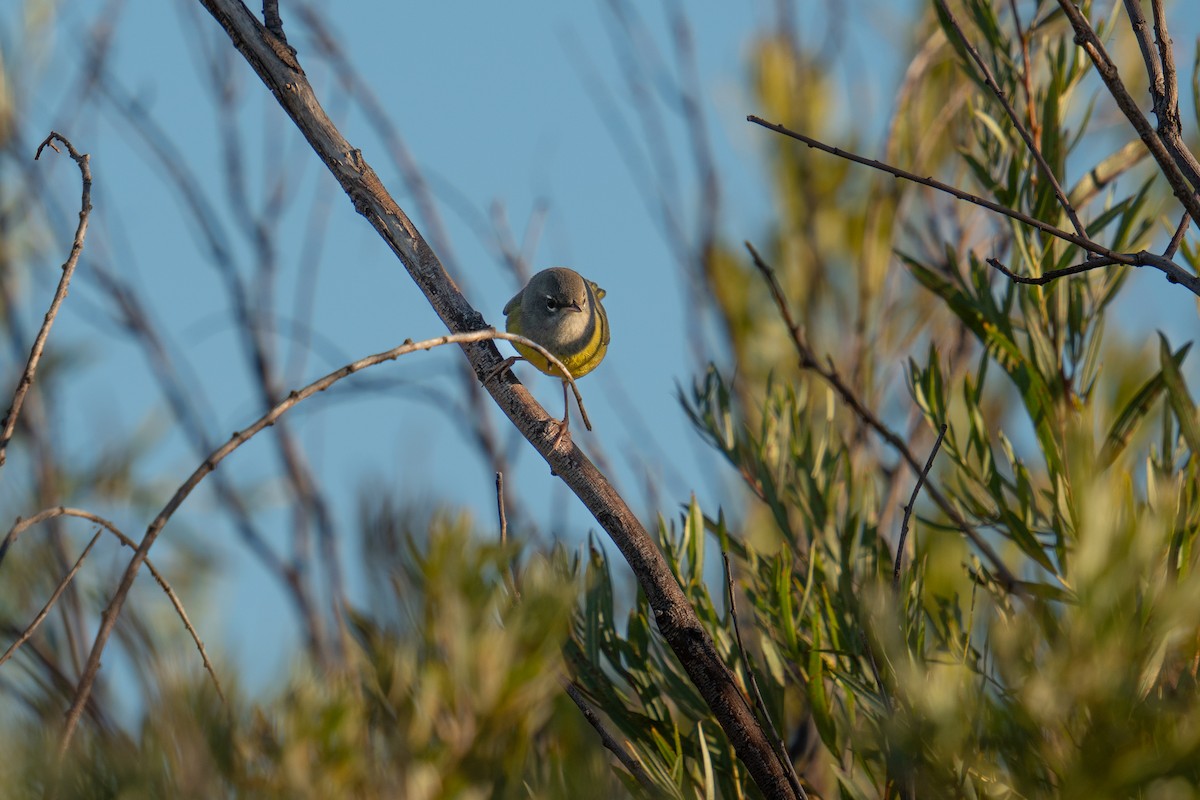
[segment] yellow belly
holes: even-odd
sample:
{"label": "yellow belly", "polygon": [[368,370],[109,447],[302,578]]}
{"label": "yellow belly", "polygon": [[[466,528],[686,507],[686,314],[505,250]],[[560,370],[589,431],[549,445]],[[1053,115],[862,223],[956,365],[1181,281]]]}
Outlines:
{"label": "yellow belly", "polygon": [[[575,352],[571,353],[555,352],[552,348],[547,347],[563,364],[574,379],[578,379],[596,368],[606,355],[609,339],[607,316],[602,306],[597,305],[596,310],[598,318],[591,339]],[[520,354],[544,374],[556,377],[562,377],[557,368],[550,363],[542,354],[526,345],[514,342],[514,346]],[[506,331],[519,335],[524,335],[521,329],[521,315],[519,306],[512,309],[506,321]]]}

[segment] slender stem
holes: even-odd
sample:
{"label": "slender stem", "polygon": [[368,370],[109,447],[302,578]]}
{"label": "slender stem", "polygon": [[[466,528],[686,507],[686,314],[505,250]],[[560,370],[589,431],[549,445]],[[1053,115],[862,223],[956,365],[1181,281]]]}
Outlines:
{"label": "slender stem", "polygon": [[1172,259],[1180,246],[1189,226],[1191,219],[1190,215],[1185,210],[1177,226],[1167,247],[1162,254],[1163,258]]}
{"label": "slender stem", "polygon": [[660,793],[643,766],[607,729],[603,722],[587,702],[578,686],[572,682],[563,680],[563,685],[567,694],[580,710],[589,724],[597,731],[605,748],[609,750],[646,791],[652,796],[656,796]]}
{"label": "slender stem", "polygon": [[90,219],[92,179],[89,156],[78,152],[69,140],[54,131],[38,146],[34,159],[38,160],[44,148],[48,147],[59,152],[53,141],[61,142],[80,169],[82,181],[82,193],[79,221],[68,257],[62,266],[62,273],[55,294],[34,342],[24,370],[18,382],[11,405],[0,429],[0,469],[5,465],[8,445],[12,438],[24,400],[33,383],[51,329],[61,306],[67,295],[70,282],[81,254]]}
{"label": "slender stem", "polygon": [[[500,542],[502,547],[506,549],[508,541],[508,524],[505,506],[503,472],[496,472],[496,492]],[[509,587],[515,602],[520,602],[520,593],[518,587],[515,570],[513,564],[513,557],[509,555],[507,567]]]}
{"label": "slender stem", "polygon": [[911,518],[914,510],[917,497],[930,472],[937,453],[947,431],[948,427],[944,422],[940,427],[939,432],[923,470],[919,474],[908,503],[904,510],[900,535],[898,540],[893,575],[893,589],[899,589],[903,556]]}
{"label": "slender stem", "polygon": [[893,175],[899,178],[930,187],[959,199],[982,207],[1020,222],[1055,237],[1076,245],[1095,254],[1115,259],[1119,262],[1133,264],[1132,257],[1119,254],[1085,236],[1074,234],[1010,208],[929,177],[923,177],[897,167],[832,146],[778,124],[769,122],[755,115],[747,115],[748,121],[802,142],[810,147]]}
{"label": "slender stem", "polygon": [[793,791],[799,800],[807,800],[807,795],[801,784],[787,751],[786,745],[767,709],[758,686],[757,680],[742,639],[738,618],[731,563],[727,552],[721,551],[725,569],[729,608],[739,652],[752,691],[755,708],[777,743],[776,754],[781,764],[788,772]]}
{"label": "slender stem", "polygon": [[[955,17],[944,0],[936,0],[938,7],[954,29],[960,40],[980,70],[987,85],[1000,102],[1006,113],[1040,168],[1043,175],[1050,184],[1058,200],[1068,217],[1077,235],[1083,238],[1088,238],[1086,232],[1074,208],[1067,197],[1052,169],[1045,159],[1034,139],[1009,102],[1005,93],[997,83],[990,70],[978,51],[968,39]],[[1028,71],[1028,60],[1025,67]]]}

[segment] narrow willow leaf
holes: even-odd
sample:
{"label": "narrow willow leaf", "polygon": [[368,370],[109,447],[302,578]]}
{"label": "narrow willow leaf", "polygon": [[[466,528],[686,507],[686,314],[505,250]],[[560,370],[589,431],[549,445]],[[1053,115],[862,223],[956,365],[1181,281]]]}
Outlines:
{"label": "narrow willow leaf", "polygon": [[[1161,370],[1143,384],[1117,415],[1109,431],[1098,458],[1102,470],[1108,468],[1124,450],[1143,419],[1150,411],[1154,403],[1165,389],[1166,384]],[[1169,358],[1177,370],[1186,357],[1192,343],[1187,343]]]}
{"label": "narrow willow leaf", "polygon": [[1008,137],[997,121],[990,115],[979,109],[974,109],[973,114],[991,133],[1003,153],[1009,150],[1009,141]]}
{"label": "narrow willow leaf", "polygon": [[768,673],[776,686],[784,686],[786,681],[784,660],[774,642],[765,634],[760,635],[759,644]]}
{"label": "narrow willow leaf", "polygon": [[806,687],[812,716],[822,741],[831,752],[838,752],[835,722],[832,715],[830,700],[825,690],[823,663],[821,648],[820,629],[818,625],[814,629],[812,646],[809,653],[808,673]]}
{"label": "narrow willow leaf", "polygon": [[706,800],[715,800],[715,784],[711,760],[702,721],[697,721],[696,732],[703,771],[703,780],[704,796]]}
{"label": "narrow willow leaf", "polygon": [[1200,420],[1197,416],[1197,410],[1181,374],[1171,354],[1169,344],[1164,336],[1160,332],[1160,359],[1163,377],[1171,406],[1179,423],[1180,432],[1193,455],[1200,453]]}

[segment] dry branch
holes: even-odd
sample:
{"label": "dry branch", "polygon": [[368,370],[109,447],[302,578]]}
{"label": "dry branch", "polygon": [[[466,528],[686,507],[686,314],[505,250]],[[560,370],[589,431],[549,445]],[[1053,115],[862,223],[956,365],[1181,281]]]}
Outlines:
{"label": "dry branch", "polygon": [[91,193],[92,179],[88,155],[79,153],[69,141],[59,133],[52,131],[36,150],[35,161],[39,158],[44,148],[48,146],[58,152],[54,142],[59,141],[66,147],[71,158],[78,164],[82,179],[82,190],[80,218],[69,255],[62,267],[62,274],[53,299],[32,347],[28,361],[15,390],[12,403],[0,430],[0,469],[5,464],[7,447],[12,438],[25,397],[31,387],[53,323],[67,294],[70,282],[81,254],[92,208]]}
{"label": "dry branch", "polygon": [[[490,381],[486,387],[496,403],[591,512],[613,540],[633,570],[654,611],[657,626],[709,706],[761,791],[768,797],[794,797],[786,775],[774,757],[772,747],[760,725],[745,706],[731,671],[723,662],[653,539],[610,483],[568,437],[558,437],[552,420],[514,377],[506,381]],[[324,112],[291,49],[276,38],[237,0],[200,0],[295,123],[350,198],[356,210],[368,220],[397,255],[444,323],[454,334],[484,330],[486,322],[468,302],[406,214],[396,204],[362,154],[347,142]],[[499,353],[490,342],[463,343],[462,348],[480,379],[500,365]]]}

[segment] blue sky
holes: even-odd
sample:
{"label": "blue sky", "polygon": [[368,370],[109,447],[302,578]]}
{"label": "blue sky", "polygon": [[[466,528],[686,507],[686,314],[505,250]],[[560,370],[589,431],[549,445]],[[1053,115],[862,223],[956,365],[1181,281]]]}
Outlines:
{"label": "blue sky", "polygon": [[[580,445],[610,465],[617,484],[648,523],[656,512],[671,515],[696,490],[709,511],[738,501],[729,475],[691,432],[675,400],[676,384],[689,384],[698,367],[689,356],[688,337],[702,335],[686,323],[675,263],[643,194],[646,154],[631,168],[592,86],[604,86],[624,123],[641,142],[613,40],[613,17],[603,3],[341,3],[324,5],[349,60],[381,101],[436,192],[453,245],[456,281],[490,322],[502,327],[501,308],[518,287],[479,233],[500,205],[519,240],[545,207],[534,267],[568,264],[605,287],[614,340],[604,365],[580,383],[596,432],[575,428]],[[96,210],[88,246],[138,286],[167,335],[177,362],[194,373],[223,437],[261,412],[228,316],[228,299],[187,214],[127,125],[110,113],[75,112],[67,102],[85,50],[75,44],[94,19],[94,4],[63,3],[51,48],[29,38],[17,46],[13,7],[0,12],[6,50],[20,58],[32,95],[23,127],[31,140],[56,126],[94,159]],[[285,314],[309,286],[301,276],[312,249],[304,235],[318,218],[326,225],[313,284],[313,344],[288,386],[300,385],[355,358],[444,331],[405,271],[351,206],[239,56],[231,53],[248,185],[257,200],[263,164],[286,163],[292,203],[278,219],[279,298]],[[351,381],[403,381],[413,388],[331,393],[295,412],[293,422],[331,496],[345,539],[354,528],[355,488],[365,483],[402,498],[433,499],[472,508],[481,530],[490,530],[494,516],[494,475],[467,440],[461,421],[438,403],[413,398],[434,390],[455,399],[458,351],[444,348],[380,367]],[[219,200],[224,187],[217,128],[197,53],[228,43],[197,3],[129,0],[116,20],[110,69],[122,89],[159,124],[186,166]],[[767,133],[743,120],[756,110],[746,88],[746,54],[752,35],[769,23],[774,2],[689,4],[705,110],[726,191],[724,232],[753,240],[767,229],[769,192],[758,152]],[[64,440],[82,456],[144,428],[169,424],[141,353],[106,327],[85,261],[55,335],[76,347],[89,366],[58,411]],[[166,530],[164,541],[191,536],[217,559],[216,583],[185,598],[210,646],[249,666],[260,681],[286,660],[292,633],[284,596],[222,525],[212,526],[212,496],[201,490]],[[908,36],[905,13],[914,3],[842,5],[852,24],[837,62],[840,79],[857,88],[854,110],[870,148],[890,111],[891,92],[902,70],[897,51]],[[577,542],[597,526],[496,410],[490,410],[517,464],[509,476],[543,535]],[[326,108],[407,210],[413,206],[384,147],[361,112],[348,108],[330,74],[311,58],[284,1],[284,22]],[[1195,327],[1195,301],[1150,276],[1136,275],[1129,324],[1140,332],[1173,325],[1176,343]],[[264,437],[241,450],[222,468],[269,509],[278,495],[273,447]],[[153,447],[145,467],[166,498],[198,462],[169,430]],[[58,156],[43,165],[70,215],[79,194],[74,164]],[[216,208],[235,258],[247,270],[256,259],[232,212]],[[518,373],[553,414],[562,400],[557,382],[526,369]],[[800,2],[803,37],[815,42],[825,35],[824,2]],[[659,4],[641,4],[653,40],[662,48],[670,39]],[[55,281],[60,257],[53,249],[34,280],[42,290]],[[149,518],[143,512],[115,510],[127,532],[139,536]],[[279,507],[265,515],[280,547],[285,546],[286,512]],[[643,491],[645,467],[660,483],[655,502]],[[679,119],[666,115],[664,131],[673,138],[685,135]],[[284,353],[296,344],[291,332],[281,330],[277,342]],[[1176,42],[1195,41],[1190,28],[1179,27]]]}

